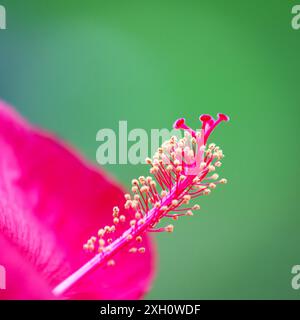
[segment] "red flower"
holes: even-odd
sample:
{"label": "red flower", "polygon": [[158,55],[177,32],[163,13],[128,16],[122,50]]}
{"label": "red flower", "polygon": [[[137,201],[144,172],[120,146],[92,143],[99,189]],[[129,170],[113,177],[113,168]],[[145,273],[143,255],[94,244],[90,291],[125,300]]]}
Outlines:
{"label": "red flower", "polygon": [[[59,142],[57,138],[31,126],[13,110],[2,102],[0,103],[0,264],[6,268],[6,290],[0,290],[0,299],[50,299],[55,298],[51,292],[54,287],[87,262],[90,258],[82,249],[82,245],[86,240],[87,235],[97,233],[99,226],[110,224],[113,205],[123,205],[123,191],[121,186],[101,170],[89,164],[71,149]],[[145,250],[144,255],[129,255],[126,249],[116,254],[117,265],[113,268],[105,266],[96,270],[79,281],[61,298],[80,299],[137,299],[149,290],[154,271],[154,252],[149,238],[146,234],[143,238]]]}

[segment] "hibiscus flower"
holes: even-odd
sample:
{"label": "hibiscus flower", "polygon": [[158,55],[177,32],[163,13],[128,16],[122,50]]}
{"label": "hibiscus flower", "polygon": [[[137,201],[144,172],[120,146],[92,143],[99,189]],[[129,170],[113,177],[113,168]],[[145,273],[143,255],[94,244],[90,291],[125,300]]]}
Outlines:
{"label": "hibiscus flower", "polygon": [[[219,113],[217,121],[208,115],[201,115],[202,128],[200,132],[196,132],[187,126],[184,119],[180,119],[175,122],[174,127],[186,131],[185,137],[179,140],[174,137],[164,143],[152,159],[145,160],[150,166],[150,176],[132,180],[131,193],[126,193],[124,202],[124,189],[101,169],[90,164],[71,148],[60,141],[54,136],[32,126],[10,107],[0,101],[0,265],[6,266],[7,288],[0,291],[0,299],[139,299],[149,290],[155,271],[155,249],[149,236],[149,232],[172,232],[174,228],[171,223],[162,228],[157,226],[162,219],[169,218],[176,220],[180,217],[193,215],[193,211],[201,209],[199,205],[188,205],[191,199],[207,194],[219,184],[226,183],[227,179],[219,179],[217,173],[209,174],[221,166],[222,150],[213,143],[206,147],[206,142],[213,129],[222,121],[227,121],[228,117]],[[191,137],[191,146],[187,143]]]}
{"label": "hibiscus flower", "polygon": [[[61,142],[55,136],[34,127],[27,122],[8,105],[0,101],[0,264],[6,268],[6,290],[0,290],[0,299],[48,299],[57,298],[52,293],[52,289],[73,272],[87,262],[90,258],[82,249],[82,245],[88,235],[97,232],[98,226],[110,223],[112,208],[116,205],[123,205],[124,188],[101,169],[90,164],[71,148]],[[66,294],[59,298],[82,299],[139,299],[149,290],[153,277],[155,268],[154,247],[147,235],[144,239],[144,245],[147,249],[144,255],[128,256],[127,251],[119,252],[116,257],[118,263],[115,268],[100,268],[77,284]]]}

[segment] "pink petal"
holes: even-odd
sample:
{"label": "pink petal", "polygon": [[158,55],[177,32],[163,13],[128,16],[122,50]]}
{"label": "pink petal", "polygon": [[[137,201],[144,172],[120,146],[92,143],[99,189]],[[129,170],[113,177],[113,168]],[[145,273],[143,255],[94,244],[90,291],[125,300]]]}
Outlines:
{"label": "pink petal", "polygon": [[5,266],[6,290],[0,290],[0,300],[3,299],[52,299],[51,288],[35,269],[32,266],[30,262],[27,262],[17,249],[11,244],[1,235],[0,238],[0,245],[1,249],[0,254],[0,260],[2,265]]}
{"label": "pink petal", "polygon": [[[97,168],[90,165],[67,147],[58,142],[56,138],[32,127],[24,121],[21,117],[5,104],[0,102],[0,231],[11,246],[15,248],[16,253],[9,251],[13,258],[19,254],[24,257],[25,263],[31,263],[32,272],[40,276],[40,282],[45,281],[44,285],[53,287],[91,258],[82,251],[82,245],[90,235],[95,234],[99,228],[107,224],[111,224],[112,218],[112,207],[116,205],[123,206],[123,190],[118,184]],[[116,255],[116,266],[112,268],[100,268],[76,285],[68,294],[67,298],[75,299],[134,299],[139,298],[148,291],[153,277],[154,265],[153,251],[150,240],[146,237],[143,244],[146,248],[146,253],[142,255],[131,255],[126,252],[121,252]]]}

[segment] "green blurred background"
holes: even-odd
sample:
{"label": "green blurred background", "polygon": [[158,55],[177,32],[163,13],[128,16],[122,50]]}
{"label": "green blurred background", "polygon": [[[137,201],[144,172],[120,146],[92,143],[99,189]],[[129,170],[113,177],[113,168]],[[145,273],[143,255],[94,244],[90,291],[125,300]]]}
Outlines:
{"label": "green blurred background", "polygon": [[[34,123],[53,131],[76,146],[91,160],[96,162],[96,134],[99,129],[108,127],[117,130],[119,120],[128,120],[129,130],[135,128],[169,128],[177,117],[185,116],[194,127],[200,126],[197,120],[199,114],[223,112],[231,116],[231,122],[220,127],[213,136],[213,141],[222,146],[226,155],[221,172],[231,182],[200,201],[203,209],[199,215],[179,221],[173,234],[161,234],[157,236],[159,254],[158,273],[148,299],[191,299],[300,298],[300,292],[291,288],[291,267],[300,263],[300,227],[298,186],[299,172],[299,112],[300,32],[291,28],[291,8],[297,1],[272,0],[238,1],[91,1],[0,0],[7,10],[8,29],[0,32],[0,96],[12,104]],[[105,167],[126,185],[134,177],[147,173],[145,165],[109,165]]]}

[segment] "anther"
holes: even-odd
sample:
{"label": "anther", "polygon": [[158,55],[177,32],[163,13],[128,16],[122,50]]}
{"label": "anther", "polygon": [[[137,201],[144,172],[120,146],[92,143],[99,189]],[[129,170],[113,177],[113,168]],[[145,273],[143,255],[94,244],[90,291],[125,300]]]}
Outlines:
{"label": "anther", "polygon": [[136,212],[135,217],[138,221],[141,217],[141,214],[138,212]]}
{"label": "anther", "polygon": [[114,225],[115,224],[118,224],[119,222],[119,218],[115,217],[113,220]]}
{"label": "anther", "polygon": [[164,228],[166,232],[172,233],[174,230],[174,226],[171,224],[169,225]]}
{"label": "anther", "polygon": [[105,240],[103,239],[99,239],[99,240],[98,244],[99,242],[99,246],[103,247],[105,244]]}
{"label": "anther", "polygon": [[103,229],[99,229],[98,233],[98,237],[100,237],[100,238],[104,236],[105,232],[105,230]]}
{"label": "anther", "polygon": [[146,158],[145,161],[147,164],[152,164],[152,160],[150,158]]}
{"label": "anther", "polygon": [[132,227],[136,225],[136,220],[131,220],[130,222],[130,226],[132,226]]}
{"label": "anther", "polygon": [[138,252],[141,253],[145,253],[145,251],[146,251],[144,247],[142,247],[138,249]]}
{"label": "anther", "polygon": [[137,248],[134,247],[129,249],[129,253],[136,253],[137,252]]}
{"label": "anther", "polygon": [[132,182],[133,187],[134,186],[138,186],[139,184],[138,180],[137,179],[133,179]]}
{"label": "anther", "polygon": [[211,190],[206,188],[203,192],[204,195],[209,195],[211,192]]}
{"label": "anther", "polygon": [[206,163],[205,162],[201,162],[200,165],[200,169],[204,169],[206,167]]}
{"label": "anther", "polygon": [[126,200],[131,200],[131,195],[129,194],[125,194],[124,196]]}
{"label": "anther", "polygon": [[222,184],[226,184],[227,183],[227,179],[224,178],[220,180],[221,185]]}
{"label": "anther", "polygon": [[177,206],[178,204],[178,200],[172,200],[172,204],[173,206]]}
{"label": "anther", "polygon": [[108,261],[107,264],[109,266],[115,266],[115,261],[112,259]]}
{"label": "anther", "polygon": [[215,166],[211,165],[208,167],[209,172],[215,171]]}
{"label": "anther", "polygon": [[145,220],[143,219],[139,219],[138,221],[138,225],[142,225],[145,224]]}

